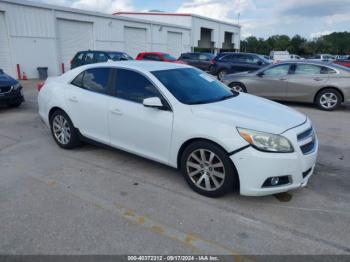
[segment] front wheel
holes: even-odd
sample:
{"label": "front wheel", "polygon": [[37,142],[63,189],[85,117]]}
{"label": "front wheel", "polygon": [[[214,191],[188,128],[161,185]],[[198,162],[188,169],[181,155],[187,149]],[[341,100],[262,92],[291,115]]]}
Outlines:
{"label": "front wheel", "polygon": [[233,83],[229,84],[230,89],[237,92],[242,92],[246,93],[247,92],[246,88],[243,84],[239,83]]}
{"label": "front wheel", "polygon": [[70,119],[66,113],[64,111],[60,110],[56,110],[52,115],[50,118],[50,122],[51,130],[53,137],[56,143],[61,147],[65,149],[71,149],[79,145],[80,143],[77,131],[73,125]]}
{"label": "front wheel", "polygon": [[316,99],[316,101],[315,101],[317,105],[321,110],[330,111],[334,110],[339,107],[342,101],[342,97],[340,93],[337,90],[333,89],[325,89],[323,90],[317,94]]}
{"label": "front wheel", "polygon": [[199,141],[191,144],[186,148],[181,158],[181,171],[186,181],[193,190],[202,195],[209,197],[219,197],[233,190],[236,178],[236,172],[232,162],[226,152],[219,146],[213,143],[205,141]]}

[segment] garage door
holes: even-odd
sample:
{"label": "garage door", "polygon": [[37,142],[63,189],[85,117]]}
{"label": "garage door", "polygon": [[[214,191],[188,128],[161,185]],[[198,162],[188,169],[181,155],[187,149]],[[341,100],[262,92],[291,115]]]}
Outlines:
{"label": "garage door", "polygon": [[125,47],[125,51],[130,55],[135,58],[139,52],[142,52],[147,51],[146,40],[146,29],[141,28],[125,27],[124,30]]}
{"label": "garage door", "polygon": [[167,35],[167,47],[168,53],[177,58],[179,57],[182,51],[182,33],[172,32],[168,32]]}
{"label": "garage door", "polygon": [[8,32],[6,26],[5,20],[5,16],[4,12],[0,12],[0,68],[4,70],[7,73],[13,76],[14,76],[14,70],[11,65],[10,51],[8,39]]}
{"label": "garage door", "polygon": [[58,19],[58,41],[60,57],[60,63],[64,63],[66,70],[70,69],[70,62],[74,56],[78,51],[84,50],[93,49],[93,24],[86,22],[74,21]]}

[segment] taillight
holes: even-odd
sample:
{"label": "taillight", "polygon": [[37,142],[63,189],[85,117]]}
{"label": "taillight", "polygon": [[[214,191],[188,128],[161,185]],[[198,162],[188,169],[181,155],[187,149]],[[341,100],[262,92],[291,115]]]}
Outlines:
{"label": "taillight", "polygon": [[37,86],[38,91],[40,92],[43,87],[44,87],[45,83],[45,81],[40,81]]}
{"label": "taillight", "polygon": [[214,59],[210,61],[211,66],[212,65],[216,64],[216,59],[215,61]]}

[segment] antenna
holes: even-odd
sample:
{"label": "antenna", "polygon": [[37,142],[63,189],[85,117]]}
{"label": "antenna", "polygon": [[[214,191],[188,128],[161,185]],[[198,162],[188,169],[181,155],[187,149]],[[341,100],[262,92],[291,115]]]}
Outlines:
{"label": "antenna", "polygon": [[237,23],[239,26],[240,20],[240,0],[238,0],[238,6],[237,4],[238,8],[237,7],[238,10],[237,19]]}

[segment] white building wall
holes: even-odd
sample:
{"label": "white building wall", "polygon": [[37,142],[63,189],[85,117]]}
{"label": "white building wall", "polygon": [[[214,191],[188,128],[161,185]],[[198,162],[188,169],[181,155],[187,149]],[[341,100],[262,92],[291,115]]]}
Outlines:
{"label": "white building wall", "polygon": [[[60,47],[58,41],[58,19],[65,19],[73,21],[91,22],[93,26],[93,37],[92,48],[106,50],[125,51],[124,27],[129,27],[142,28],[146,29],[146,50],[142,51],[167,51],[167,31],[178,32],[182,33],[182,52],[190,51],[190,28],[187,28],[174,25],[168,25],[165,23],[149,22],[136,19],[131,19],[88,12],[44,5],[32,4],[28,2],[14,0],[12,1],[0,0],[0,12],[4,12],[7,27],[10,50],[8,55],[10,58],[12,71],[11,69],[8,73],[17,78],[16,68],[16,64],[20,64],[22,73],[25,72],[28,78],[38,78],[37,67],[48,67],[48,71],[49,75],[57,75],[61,74]],[[66,70],[71,65],[65,65]]]}

